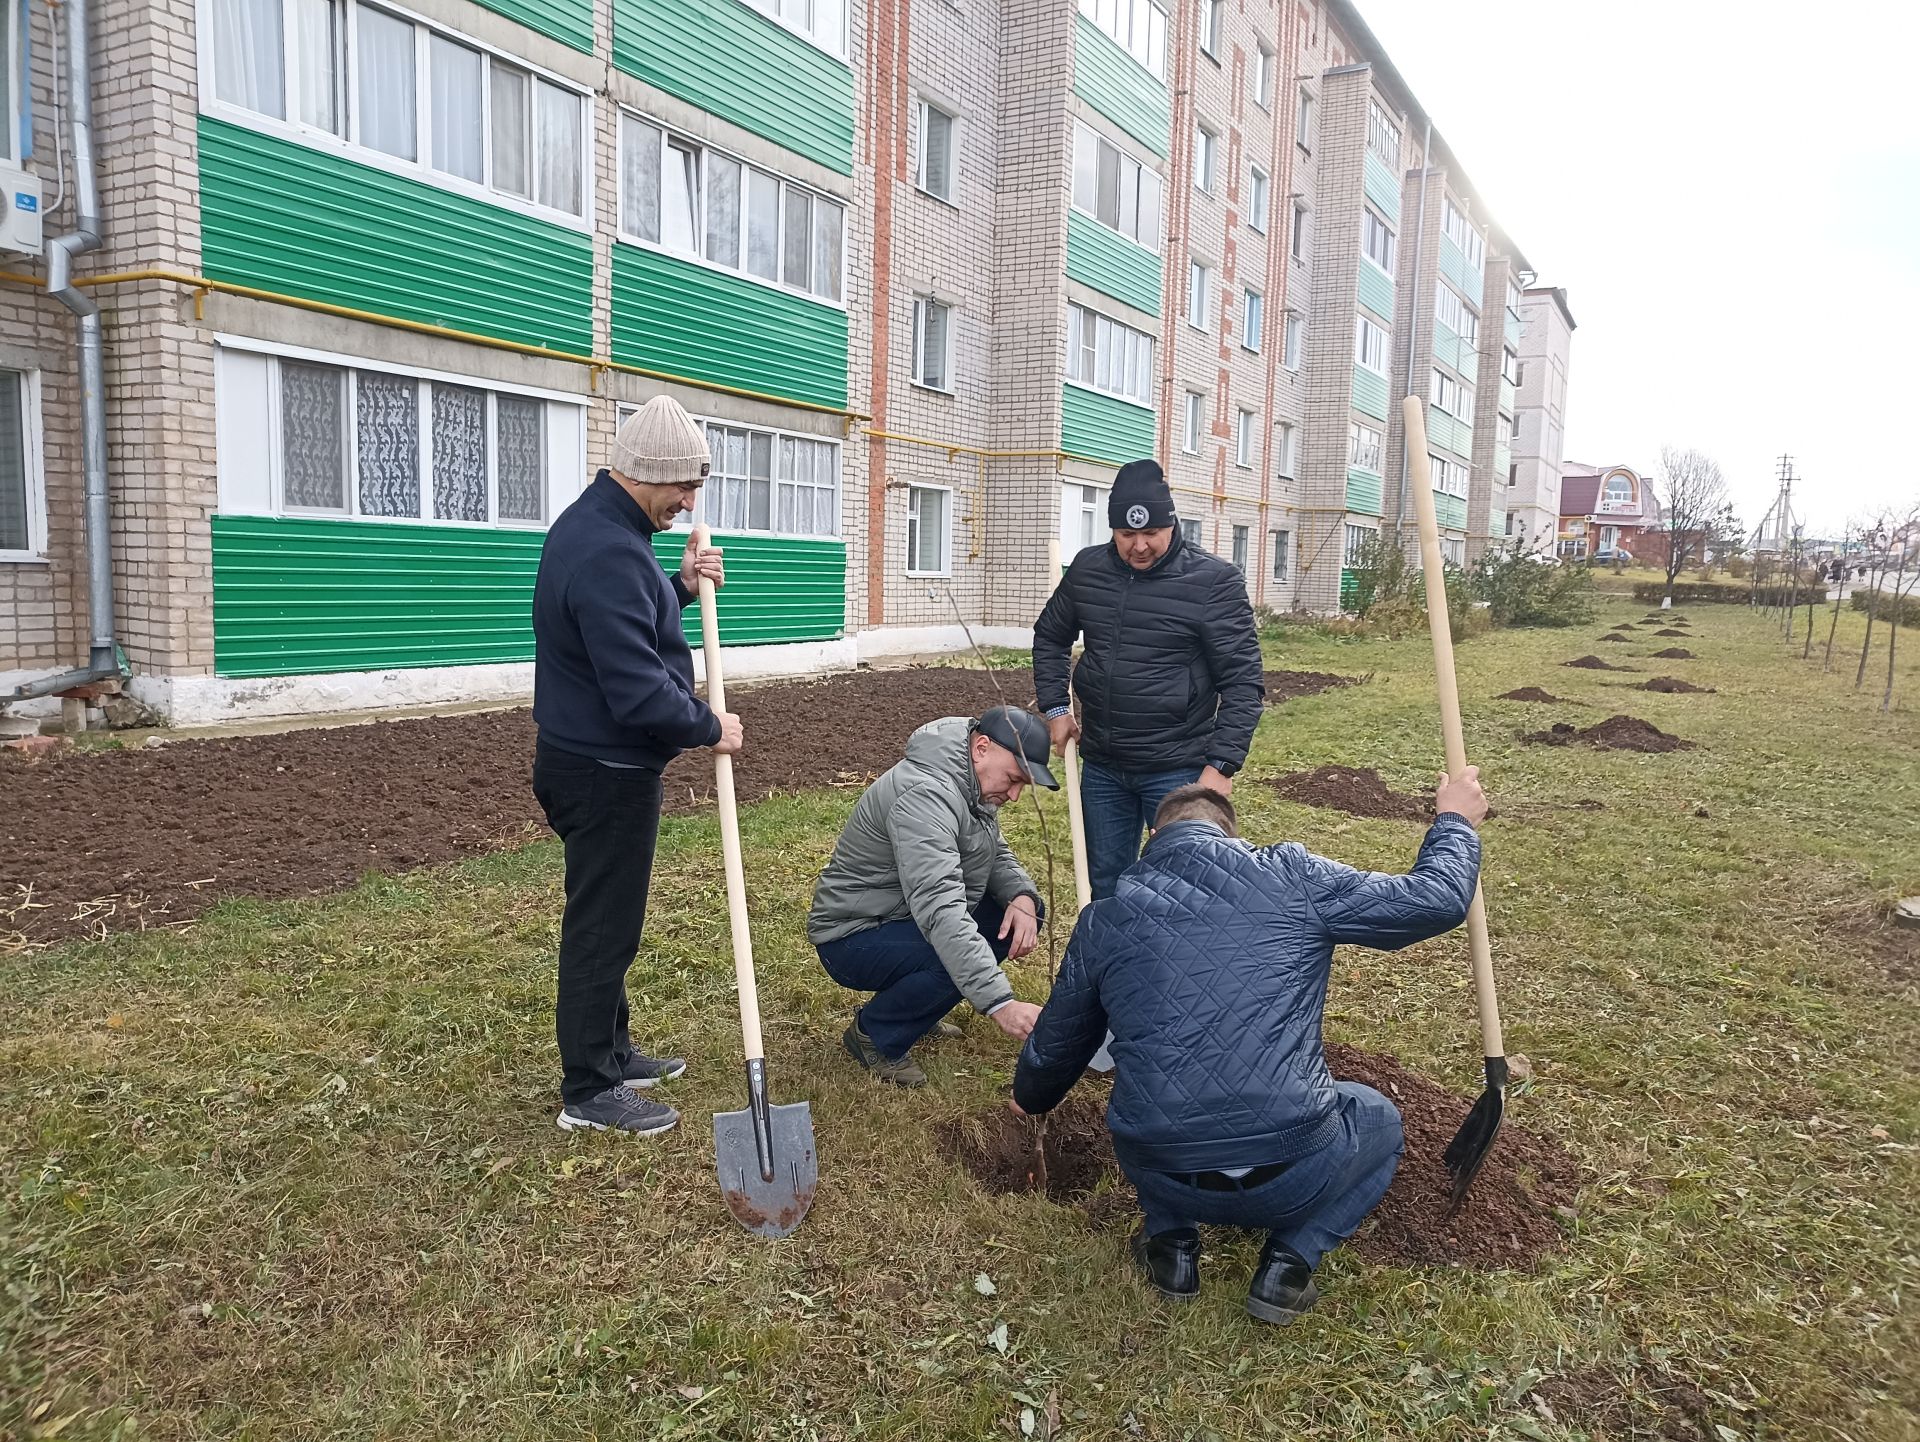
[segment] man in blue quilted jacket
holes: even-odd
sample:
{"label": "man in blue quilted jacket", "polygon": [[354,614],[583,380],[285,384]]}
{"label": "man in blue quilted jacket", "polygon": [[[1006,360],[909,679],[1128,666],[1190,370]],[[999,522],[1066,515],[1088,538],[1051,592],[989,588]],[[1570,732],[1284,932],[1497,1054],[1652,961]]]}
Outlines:
{"label": "man in blue quilted jacket", "polygon": [[1312,1274],[1323,1256],[1354,1232],[1388,1190],[1402,1150],[1401,1118],[1392,1103],[1371,1087],[1333,1080],[1325,1062],[1321,1028],[1335,944],[1394,950],[1441,934],[1464,922],[1477,882],[1481,852],[1476,829],[1488,807],[1474,767],[1439,783],[1434,821],[1409,874],[1371,874],[1316,856],[1296,843],[1257,848],[1240,839],[1231,800],[1203,784],[1181,787],[1161,802],[1145,853],[1120,878],[1114,895],[1082,910],[1053,992],[1020,1056],[1012,1089],[1014,1110],[1039,1115],[1059,1104],[1110,1031],[1117,1075],[1107,1113],[1118,1161],[1138,1191],[1145,1219],[1132,1241],[1133,1256],[1153,1286],[1173,1300],[1188,1301],[1199,1293],[1199,1223],[1265,1229],[1269,1238],[1248,1292],[1247,1311],[1261,1321],[1288,1324],[1318,1300]]}

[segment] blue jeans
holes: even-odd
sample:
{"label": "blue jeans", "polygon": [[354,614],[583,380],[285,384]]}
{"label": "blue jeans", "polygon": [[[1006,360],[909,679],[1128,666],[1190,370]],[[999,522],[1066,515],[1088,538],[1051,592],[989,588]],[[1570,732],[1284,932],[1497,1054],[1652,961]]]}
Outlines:
{"label": "blue jeans", "polygon": [[[816,948],[826,972],[844,988],[876,993],[855,1015],[856,1024],[891,1061],[900,1059],[963,999],[933,946],[910,918],[864,929]],[[1005,914],[1001,904],[985,896],[970,913],[997,960],[1006,961],[1009,941],[998,936]]]}
{"label": "blue jeans", "polygon": [[1120,771],[1090,761],[1083,764],[1081,787],[1092,897],[1097,900],[1113,896],[1120,874],[1139,858],[1144,833],[1165,796],[1178,787],[1198,781],[1202,767],[1153,772]]}
{"label": "blue jeans", "polygon": [[1149,1236],[1202,1223],[1267,1230],[1270,1243],[1288,1248],[1316,1268],[1324,1255],[1352,1234],[1386,1195],[1403,1150],[1402,1123],[1397,1109],[1383,1094],[1361,1084],[1339,1081],[1342,1130],[1330,1143],[1293,1161],[1279,1176],[1249,1189],[1229,1191],[1202,1189],[1162,1172],[1126,1167],[1127,1174],[1138,1192]]}

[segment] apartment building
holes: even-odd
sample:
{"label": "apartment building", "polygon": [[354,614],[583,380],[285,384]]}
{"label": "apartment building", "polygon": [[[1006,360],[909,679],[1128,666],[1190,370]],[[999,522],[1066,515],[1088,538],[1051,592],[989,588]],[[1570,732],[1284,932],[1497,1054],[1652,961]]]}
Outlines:
{"label": "apartment building", "polygon": [[1507,481],[1507,532],[1516,544],[1548,554],[1557,550],[1564,455],[1565,411],[1572,334],[1575,326],[1564,289],[1540,287],[1524,291],[1521,309],[1522,329],[1516,367],[1518,406],[1512,467]]}
{"label": "apartment building", "polygon": [[[1497,226],[1350,3],[1200,0],[612,0],[70,0],[8,25],[1,175],[14,202],[0,248],[0,697],[70,688],[124,661],[133,695],[178,722],[523,695],[530,684],[529,594],[544,528],[604,462],[620,417],[655,393],[671,393],[707,425],[715,466],[700,510],[729,552],[720,634],[742,676],[845,666],[867,657],[1021,640],[1053,581],[1046,555],[1105,541],[1105,493],[1117,464],[1151,454],[1167,465],[1187,538],[1239,563],[1259,605],[1335,609],[1354,547],[1404,512],[1391,416],[1410,387],[1448,418],[1443,486],[1455,552],[1504,528],[1496,387],[1507,320],[1468,326],[1455,311],[1499,315],[1524,264]],[[98,304],[105,342],[99,416],[83,404],[73,308]],[[89,147],[100,197],[99,247],[55,239],[84,231]],[[49,294],[60,247],[75,251],[76,287]],[[91,98],[91,147],[74,133]]]}

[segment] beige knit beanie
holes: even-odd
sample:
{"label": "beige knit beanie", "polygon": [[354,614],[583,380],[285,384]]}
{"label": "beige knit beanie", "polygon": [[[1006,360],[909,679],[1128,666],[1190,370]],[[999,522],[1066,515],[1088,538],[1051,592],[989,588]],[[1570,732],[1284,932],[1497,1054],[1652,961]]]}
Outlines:
{"label": "beige knit beanie", "polygon": [[661,485],[679,484],[708,476],[711,459],[703,428],[670,396],[660,395],[651,399],[619,428],[612,450],[611,469],[633,482]]}

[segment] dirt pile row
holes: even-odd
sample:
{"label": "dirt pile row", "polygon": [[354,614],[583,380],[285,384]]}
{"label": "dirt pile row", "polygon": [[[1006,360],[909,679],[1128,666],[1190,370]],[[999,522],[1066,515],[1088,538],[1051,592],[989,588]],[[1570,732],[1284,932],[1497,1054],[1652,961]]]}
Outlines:
{"label": "dirt pile row", "polygon": [[1650,723],[1628,715],[1615,715],[1590,727],[1578,729],[1569,723],[1556,723],[1549,730],[1525,735],[1522,739],[1529,743],[1559,746],[1586,745],[1601,749],[1656,753],[1693,749],[1697,743],[1661,731]]}
{"label": "dirt pile row", "polygon": [[1561,664],[1569,668],[1601,671],[1630,672],[1637,668],[1612,665],[1600,657],[1590,654]]}
{"label": "dirt pile row", "polygon": [[1560,698],[1537,686],[1524,686],[1500,695],[1494,699],[1547,704],[1557,704],[1578,705],[1582,703],[1570,701],[1565,698]]}
{"label": "dirt pile row", "polygon": [[1431,798],[1391,790],[1374,769],[1329,765],[1268,779],[1266,784],[1282,797],[1302,804],[1331,809],[1366,818],[1424,821],[1435,815]]}

